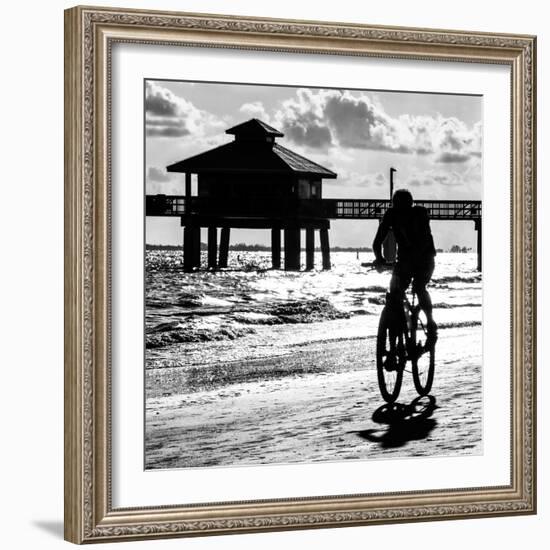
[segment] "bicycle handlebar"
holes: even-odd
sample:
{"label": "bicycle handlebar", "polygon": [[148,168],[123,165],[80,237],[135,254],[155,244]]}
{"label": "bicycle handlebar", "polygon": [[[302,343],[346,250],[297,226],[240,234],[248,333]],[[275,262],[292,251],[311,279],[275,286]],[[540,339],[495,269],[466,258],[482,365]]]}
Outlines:
{"label": "bicycle handlebar", "polygon": [[378,269],[383,268],[381,269],[388,270],[393,269],[393,268],[395,264],[394,262],[385,262],[381,263],[375,262],[371,262],[369,263],[362,263],[361,265],[364,267],[370,268],[370,270]]}

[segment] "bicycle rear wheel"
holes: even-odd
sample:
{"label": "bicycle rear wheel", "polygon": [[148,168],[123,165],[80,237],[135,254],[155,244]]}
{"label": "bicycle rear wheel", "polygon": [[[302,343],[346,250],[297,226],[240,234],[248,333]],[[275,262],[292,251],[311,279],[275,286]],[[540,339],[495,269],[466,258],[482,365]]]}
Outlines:
{"label": "bicycle rear wheel", "polygon": [[381,314],[378,330],[376,353],[377,373],[379,388],[382,396],[385,401],[392,404],[397,398],[401,388],[406,357],[404,341],[404,336],[401,324],[391,319],[392,315],[386,306]]}
{"label": "bicycle rear wheel", "polygon": [[425,314],[422,310],[418,310],[412,315],[411,342],[414,350],[411,357],[413,381],[416,389],[419,395],[423,396],[428,394],[432,388],[435,370],[435,350],[433,346],[430,350],[424,350],[424,345],[427,338],[427,320]]}

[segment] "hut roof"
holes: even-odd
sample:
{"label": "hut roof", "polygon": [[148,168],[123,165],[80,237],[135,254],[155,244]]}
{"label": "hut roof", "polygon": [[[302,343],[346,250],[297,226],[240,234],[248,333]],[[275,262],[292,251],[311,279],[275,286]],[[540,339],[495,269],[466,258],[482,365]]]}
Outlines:
{"label": "hut roof", "polygon": [[237,125],[226,130],[225,133],[239,136],[246,136],[244,135],[263,137],[263,136],[284,137],[283,133],[272,127],[259,119],[253,118],[245,122]]}
{"label": "hut roof", "polygon": [[[336,178],[337,174],[326,168],[274,142],[274,137],[281,137],[285,135],[258,119],[252,119],[227,130],[226,133],[235,135],[235,140],[202,153],[167,166],[167,172],[214,173],[235,173],[283,175],[294,174],[313,176],[324,178]],[[269,137],[273,139],[266,140]]]}

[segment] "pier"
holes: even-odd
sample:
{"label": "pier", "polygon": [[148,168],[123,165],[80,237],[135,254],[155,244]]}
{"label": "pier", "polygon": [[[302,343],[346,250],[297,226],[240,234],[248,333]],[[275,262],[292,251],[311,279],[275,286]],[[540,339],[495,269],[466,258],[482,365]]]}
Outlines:
{"label": "pier", "polygon": [[[272,229],[272,245],[273,267],[280,268],[281,246],[280,230],[306,229],[306,268],[308,268],[314,246],[311,242],[316,229],[320,231],[320,239],[328,239],[329,219],[370,220],[381,219],[391,204],[391,200],[369,199],[302,199],[295,201],[270,202],[263,205],[257,202],[252,203],[243,199],[231,204],[231,217],[221,215],[228,208],[228,204],[214,199],[176,195],[147,195],[146,200],[146,216],[169,216],[181,218],[184,228],[191,220],[195,227],[221,227],[220,256],[219,268],[227,266],[227,253],[229,245],[230,227]],[[478,269],[481,270],[482,246],[481,201],[426,200],[414,201],[416,205],[423,206],[428,210],[431,220],[464,221],[472,221],[477,234]],[[330,254],[323,263],[325,268],[330,268]],[[288,215],[302,221],[293,225]],[[277,212],[284,212],[286,217],[276,216]],[[330,248],[327,241],[324,249]]]}
{"label": "pier", "polygon": [[[319,235],[323,269],[331,268],[329,233],[331,219],[367,220],[381,219],[391,204],[390,199],[326,199],[322,197],[322,179],[338,177],[336,173],[278,144],[275,140],[284,134],[261,121],[253,119],[225,131],[235,140],[218,147],[168,166],[166,171],[182,173],[185,178],[185,195],[146,195],[146,216],[179,217],[183,228],[184,270],[191,271],[200,267],[200,230],[207,227],[207,267],[211,269],[227,267],[231,228],[266,229],[271,231],[272,267],[277,269],[281,268],[281,254],[284,245],[284,270],[300,270],[301,232],[305,232],[306,270],[314,269],[315,233]],[[482,259],[482,223],[481,200],[416,200],[414,204],[427,208],[431,220],[473,221],[477,236],[477,268],[481,271]],[[197,181],[197,193],[192,194],[193,176]]]}

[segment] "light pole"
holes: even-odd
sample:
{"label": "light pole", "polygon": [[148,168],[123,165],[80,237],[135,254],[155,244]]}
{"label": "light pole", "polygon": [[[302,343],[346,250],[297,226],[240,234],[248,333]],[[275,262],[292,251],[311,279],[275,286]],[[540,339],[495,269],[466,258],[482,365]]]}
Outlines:
{"label": "light pole", "polygon": [[[386,261],[391,262],[395,262],[396,258],[396,244],[395,237],[392,230],[390,230],[387,235],[382,245],[384,257]],[[394,173],[398,171],[392,167],[390,169],[390,208],[393,196],[394,182]]]}
{"label": "light pole", "polygon": [[394,181],[394,173],[398,171],[395,168],[391,167],[390,170],[390,201],[391,201],[393,197]]}

